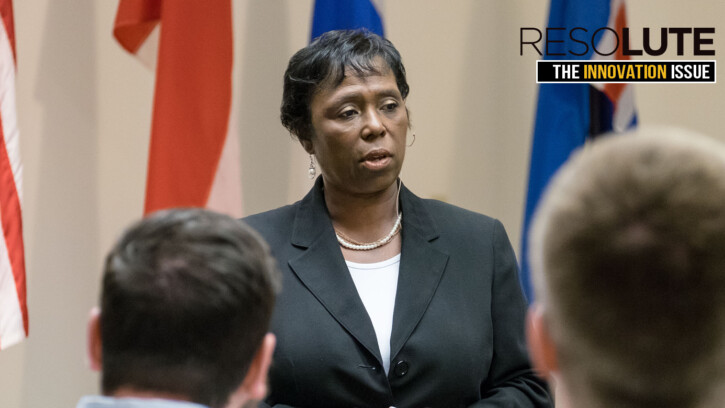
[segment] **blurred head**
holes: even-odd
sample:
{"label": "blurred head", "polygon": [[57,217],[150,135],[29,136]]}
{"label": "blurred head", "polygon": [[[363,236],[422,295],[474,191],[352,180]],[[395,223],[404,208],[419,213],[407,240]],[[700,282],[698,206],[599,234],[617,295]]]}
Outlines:
{"label": "blurred head", "polygon": [[308,153],[315,156],[319,164],[326,189],[335,189],[357,194],[375,193],[391,187],[400,173],[405,154],[405,141],[409,125],[408,114],[405,104],[408,88],[400,55],[389,41],[373,33],[357,30],[344,30],[325,33],[291,58],[285,76],[283,101],[281,111],[282,122],[299,140]]}
{"label": "blurred head", "polygon": [[602,407],[709,407],[721,403],[725,362],[725,148],[720,143],[681,131],[663,130],[601,138],[576,153],[555,176],[537,210],[530,238],[530,253],[536,297],[529,319],[529,338],[533,361],[539,369],[558,376],[573,406]]}
{"label": "blurred head", "polygon": [[266,245],[257,234],[240,221],[207,210],[187,209],[157,212],[130,227],[118,241],[106,258],[102,287],[100,316],[92,317],[89,327],[89,350],[92,362],[102,366],[102,388],[105,395],[134,393],[176,396],[213,407],[234,406],[246,399],[260,399],[266,391],[265,377],[275,339],[267,331],[280,279]]}

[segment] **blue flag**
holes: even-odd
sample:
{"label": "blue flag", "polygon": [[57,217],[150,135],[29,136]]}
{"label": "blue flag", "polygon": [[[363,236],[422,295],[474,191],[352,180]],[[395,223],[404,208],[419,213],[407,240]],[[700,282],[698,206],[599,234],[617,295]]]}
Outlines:
{"label": "blue flag", "polygon": [[[521,267],[521,284],[530,303],[533,299],[528,258],[528,238],[530,223],[539,200],[549,180],[575,149],[585,144],[588,139],[609,131],[622,131],[636,124],[632,86],[628,84],[591,85],[584,83],[567,84],[540,84],[529,173],[529,179],[522,236]],[[569,30],[576,27],[585,28],[588,40],[598,28],[608,26],[621,34],[621,28],[625,25],[623,0],[551,0],[548,27],[562,27],[566,30],[551,30],[551,40],[562,41],[549,43],[548,53],[544,47],[539,48],[546,53],[544,59],[572,60],[577,59],[625,59],[620,50],[608,57],[595,53],[591,44],[584,55],[578,56],[570,52],[582,53],[585,45],[569,42]],[[600,44],[605,36],[614,34],[606,30],[601,30],[595,41]],[[547,54],[564,54],[560,56],[552,56]]]}
{"label": "blue flag", "polygon": [[381,36],[384,36],[383,26],[381,16],[379,12],[371,0],[315,0],[314,13],[313,17],[311,39],[314,39],[323,33],[328,31],[340,29],[355,29],[364,28]]}

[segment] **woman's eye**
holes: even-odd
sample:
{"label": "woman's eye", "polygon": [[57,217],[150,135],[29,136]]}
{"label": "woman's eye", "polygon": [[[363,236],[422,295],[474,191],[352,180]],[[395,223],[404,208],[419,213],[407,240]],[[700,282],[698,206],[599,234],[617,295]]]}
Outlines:
{"label": "woman's eye", "polygon": [[357,112],[353,109],[349,109],[344,111],[339,114],[339,117],[344,118],[349,118],[353,116]]}
{"label": "woman's eye", "polygon": [[392,102],[384,105],[383,105],[382,109],[386,111],[390,111],[395,110],[398,106],[398,104],[394,102]]}

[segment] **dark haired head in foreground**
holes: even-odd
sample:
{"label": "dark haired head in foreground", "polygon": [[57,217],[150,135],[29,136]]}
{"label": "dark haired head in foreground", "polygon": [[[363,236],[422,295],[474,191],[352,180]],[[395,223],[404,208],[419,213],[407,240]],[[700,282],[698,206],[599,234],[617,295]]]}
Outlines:
{"label": "dark haired head in foreground", "polygon": [[575,407],[622,407],[653,408],[722,407],[725,378],[725,145],[681,131],[660,130],[600,139],[576,154],[557,174],[538,209],[530,240],[537,303],[530,310],[529,340],[534,361],[539,368],[559,377],[559,405]]}
{"label": "dark haired head in foreground", "polygon": [[[173,406],[173,400],[190,401],[211,407],[240,406],[247,400],[262,398],[266,392],[266,375],[275,338],[267,332],[279,279],[266,245],[256,233],[240,221],[207,210],[187,209],[158,212],[132,226],[118,241],[106,259],[102,288],[100,314],[94,313],[89,324],[89,351],[92,364],[102,370],[102,388],[105,396],[141,398],[130,402],[144,406],[150,402],[149,398],[161,398]],[[94,406],[93,397],[86,397],[79,406]]]}

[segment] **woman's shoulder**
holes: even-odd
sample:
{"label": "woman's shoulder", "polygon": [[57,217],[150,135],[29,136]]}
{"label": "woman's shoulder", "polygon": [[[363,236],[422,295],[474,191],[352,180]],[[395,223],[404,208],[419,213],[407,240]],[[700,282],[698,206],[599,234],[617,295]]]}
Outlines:
{"label": "woman's shoulder", "polygon": [[432,221],[436,225],[432,227],[439,233],[440,244],[459,249],[472,245],[478,247],[495,247],[500,244],[510,245],[508,235],[502,223],[496,218],[437,200],[423,199],[423,203]]}
{"label": "woman's shoulder", "polygon": [[279,232],[292,227],[298,203],[295,203],[245,217],[241,219],[264,236],[266,236],[273,232]]}
{"label": "woman's shoulder", "polygon": [[501,222],[490,216],[483,214],[441,201],[433,199],[422,199],[421,201],[430,215],[441,228],[473,228],[477,229],[484,228],[492,228]]}

